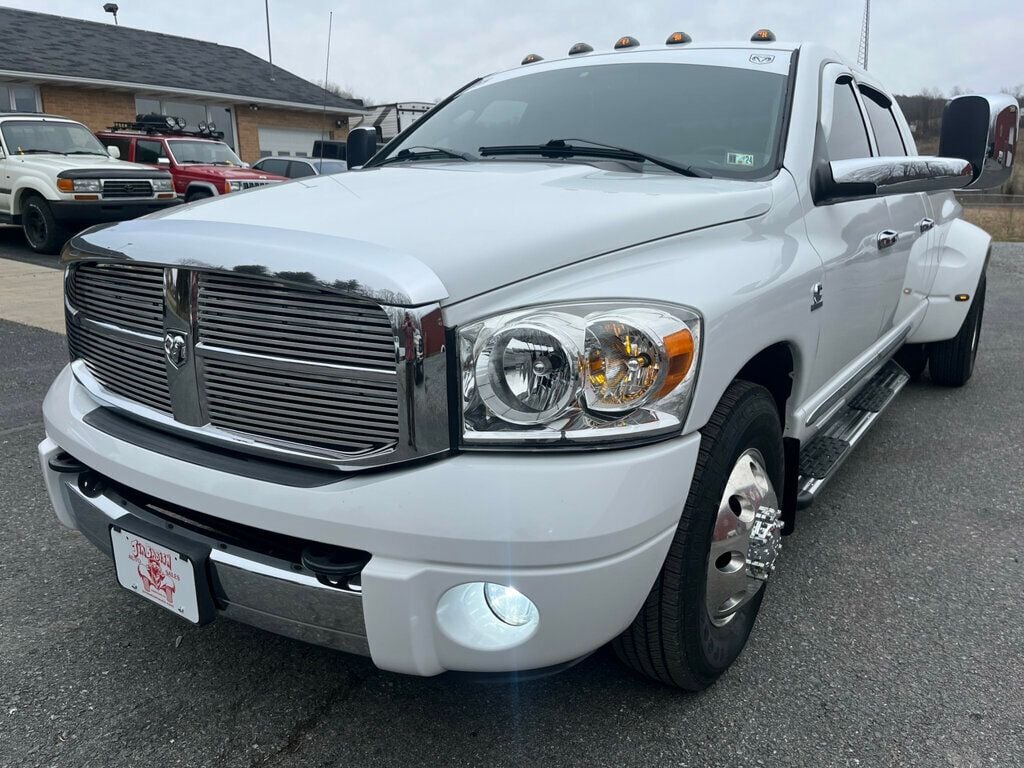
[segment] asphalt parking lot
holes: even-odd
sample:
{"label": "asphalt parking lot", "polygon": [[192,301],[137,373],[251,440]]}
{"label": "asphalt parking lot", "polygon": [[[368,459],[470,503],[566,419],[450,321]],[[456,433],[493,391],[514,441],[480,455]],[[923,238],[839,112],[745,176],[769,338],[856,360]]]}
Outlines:
{"label": "asphalt parking lot", "polygon": [[[39,407],[48,384],[67,359],[61,334],[0,319],[0,747],[2,766],[303,766],[371,765],[792,766],[1024,766],[1024,418],[1024,245],[999,244],[993,255],[978,370],[964,390],[939,389],[926,380],[908,387],[789,538],[750,643],[734,669],[703,695],[680,694],[630,674],[605,650],[558,676],[516,684],[484,684],[456,676],[416,679],[378,671],[368,662],[222,621],[198,630],[120,589],[111,565],[78,535],[61,528],[53,515],[36,467],[35,446],[43,435]],[[0,228],[0,256],[49,269],[56,261],[28,256],[17,230]],[[0,292],[0,317],[11,317],[20,296]]]}

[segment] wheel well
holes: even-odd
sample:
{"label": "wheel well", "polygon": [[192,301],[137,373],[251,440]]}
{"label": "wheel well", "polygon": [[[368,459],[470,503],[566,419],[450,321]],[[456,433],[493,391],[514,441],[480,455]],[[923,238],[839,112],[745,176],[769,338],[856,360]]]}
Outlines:
{"label": "wheel well", "polygon": [[772,395],[779,413],[780,423],[784,430],[786,421],[786,403],[792,391],[794,366],[793,352],[788,344],[781,342],[764,349],[744,365],[735,378],[764,386]]}
{"label": "wheel well", "polygon": [[45,196],[37,190],[29,187],[27,187],[18,191],[13,201],[11,210],[13,214],[20,215],[25,202],[30,198],[34,196],[39,197],[45,200]]}

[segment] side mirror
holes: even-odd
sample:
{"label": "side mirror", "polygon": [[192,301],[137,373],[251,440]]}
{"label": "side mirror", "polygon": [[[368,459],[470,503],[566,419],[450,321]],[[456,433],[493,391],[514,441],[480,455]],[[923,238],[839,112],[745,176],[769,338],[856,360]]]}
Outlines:
{"label": "side mirror", "polygon": [[170,159],[166,157],[157,157],[157,164],[161,166],[170,166]]}
{"label": "side mirror", "polygon": [[111,145],[106,147],[107,152],[110,157],[114,159],[120,159],[120,149],[116,146]]}
{"label": "side mirror", "polygon": [[351,129],[348,135],[346,143],[346,154],[347,164],[350,169],[362,166],[376,153],[377,136],[375,129],[371,126],[362,126]]}
{"label": "side mirror", "polygon": [[939,155],[967,160],[972,165],[972,179],[970,186],[978,188],[999,187],[1011,177],[1020,110],[1015,98],[1005,94],[991,96],[971,95],[956,97],[947,103],[943,115],[939,149]]}
{"label": "side mirror", "polygon": [[957,189],[965,187],[972,182],[972,168],[969,162],[958,158],[917,156],[859,158],[837,161],[823,165],[816,183],[815,203],[823,203],[878,196]]}

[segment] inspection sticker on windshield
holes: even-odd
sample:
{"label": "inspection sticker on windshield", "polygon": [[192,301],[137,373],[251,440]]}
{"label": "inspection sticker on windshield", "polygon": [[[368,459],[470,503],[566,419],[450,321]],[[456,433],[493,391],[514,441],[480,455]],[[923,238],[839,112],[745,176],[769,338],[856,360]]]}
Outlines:
{"label": "inspection sticker on windshield", "polygon": [[752,154],[729,152],[727,155],[727,164],[751,167],[754,167],[754,155]]}

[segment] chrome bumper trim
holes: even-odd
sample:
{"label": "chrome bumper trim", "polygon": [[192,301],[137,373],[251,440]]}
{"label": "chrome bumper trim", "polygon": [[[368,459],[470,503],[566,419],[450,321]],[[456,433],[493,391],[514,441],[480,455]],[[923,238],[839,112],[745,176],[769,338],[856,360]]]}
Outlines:
{"label": "chrome bumper trim", "polygon": [[[211,547],[208,564],[210,580],[218,615],[292,638],[369,657],[361,595],[358,591],[334,588],[321,583],[309,573],[294,570],[291,564],[232,546],[228,547],[215,539],[177,526],[174,533]],[[112,558],[109,527],[113,522],[130,529],[132,519],[151,522],[157,518],[110,492],[94,497],[86,497],[69,475],[60,480],[60,490],[67,510],[81,533],[103,553]]]}

